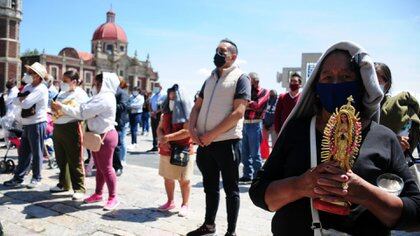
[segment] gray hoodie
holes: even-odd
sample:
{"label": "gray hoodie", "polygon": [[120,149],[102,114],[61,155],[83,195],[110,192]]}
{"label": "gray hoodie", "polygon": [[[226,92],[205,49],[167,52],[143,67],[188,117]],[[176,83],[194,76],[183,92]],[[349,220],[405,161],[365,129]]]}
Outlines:
{"label": "gray hoodie", "polygon": [[98,94],[94,95],[90,100],[85,103],[81,104],[79,108],[75,108],[67,105],[62,105],[63,112],[80,120],[87,120],[87,123],[89,130],[97,134],[102,134],[115,128],[116,122],[115,123],[116,109],[116,100],[115,95],[120,82],[117,75],[114,73],[103,72],[103,77],[102,86]]}
{"label": "gray hoodie", "polygon": [[331,52],[335,50],[341,50],[348,51],[358,64],[360,68],[360,72],[365,90],[366,91],[363,97],[362,101],[364,108],[364,116],[378,122],[379,120],[379,115],[380,103],[383,97],[383,94],[380,88],[376,74],[373,61],[371,58],[363,48],[353,42],[343,41],[331,46],[322,56],[319,60],[313,72],[307,82],[301,94],[301,96],[298,102],[285,122],[279,134],[283,131],[289,120],[294,119],[313,117],[316,113],[316,95],[315,88],[318,80],[318,76],[322,63]]}

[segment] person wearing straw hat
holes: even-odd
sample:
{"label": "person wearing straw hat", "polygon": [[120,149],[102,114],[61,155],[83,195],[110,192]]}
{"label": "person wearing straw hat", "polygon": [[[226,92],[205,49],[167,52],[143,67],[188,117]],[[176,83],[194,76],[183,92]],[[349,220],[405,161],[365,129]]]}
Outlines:
{"label": "person wearing straw hat", "polygon": [[27,186],[29,188],[34,188],[40,185],[43,156],[44,141],[44,137],[46,133],[47,109],[48,105],[48,90],[43,81],[47,74],[45,67],[41,64],[36,62],[29,66],[25,65],[27,73],[22,80],[27,84],[18,95],[14,102],[22,107],[21,117],[22,115],[23,133],[21,139],[21,145],[18,152],[18,164],[15,171],[14,176],[11,180],[4,182],[4,186],[15,187],[21,186],[24,179],[24,177],[32,162],[32,170],[33,174],[32,179]]}
{"label": "person wearing straw hat", "polygon": [[[320,59],[305,87],[297,104],[284,124],[269,159],[262,168],[251,186],[249,194],[254,204],[266,210],[276,212],[272,220],[272,234],[277,235],[324,235],[333,231],[331,235],[336,235],[337,231],[352,235],[390,235],[390,229],[407,229],[418,226],[420,221],[420,192],[407,166],[402,150],[394,133],[386,127],[378,124],[380,104],[383,94],[378,83],[373,61],[363,48],[351,42],[339,42],[328,49]],[[342,126],[330,126],[339,111],[343,111],[347,107],[352,107],[359,118],[356,126],[349,126],[358,131],[358,146],[347,146],[345,152],[355,153],[352,168],[339,168],[342,163],[325,159],[323,163],[319,163],[325,153],[335,153],[334,148],[325,148],[330,128]],[[331,209],[339,209],[335,202],[344,203],[350,206],[340,213]],[[392,179],[384,179],[388,184],[382,184],[379,177],[385,174],[397,177]],[[318,208],[320,199],[328,202],[325,208]],[[340,116],[339,122],[346,122],[347,117]],[[391,193],[393,189],[401,191]],[[352,95],[354,103],[350,104]]]}

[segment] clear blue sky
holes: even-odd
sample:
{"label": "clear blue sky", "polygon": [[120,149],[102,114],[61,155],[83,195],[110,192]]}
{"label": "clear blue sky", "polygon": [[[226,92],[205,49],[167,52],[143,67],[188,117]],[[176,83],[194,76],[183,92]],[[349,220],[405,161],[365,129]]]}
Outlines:
{"label": "clear blue sky", "polygon": [[78,0],[66,1],[44,0],[24,0],[21,30],[21,51],[37,48],[51,54],[57,54],[63,48],[69,46],[85,51],[90,51],[90,41],[95,28],[105,21],[105,15],[111,5],[116,13],[116,23],[124,28],[129,42],[128,49],[131,56],[136,49],[141,60],[150,52],[152,65],[159,73],[162,84],[168,86],[177,82],[192,92],[199,89],[208,72],[214,67],[212,61],[215,47],[220,39],[228,37],[237,43],[239,50],[239,63],[242,69],[247,72],[254,71],[259,73],[264,87],[285,91],[275,81],[276,72],[287,66],[300,66],[301,52],[323,52],[331,45],[341,40],[351,40],[365,47],[375,61],[382,61],[389,65],[393,74],[395,92],[405,90],[420,95],[420,1],[415,0],[397,1],[368,1],[364,0],[342,1],[313,0],[309,1],[269,1],[241,0],[221,1],[217,0],[205,1],[190,0],[186,1],[102,0]]}

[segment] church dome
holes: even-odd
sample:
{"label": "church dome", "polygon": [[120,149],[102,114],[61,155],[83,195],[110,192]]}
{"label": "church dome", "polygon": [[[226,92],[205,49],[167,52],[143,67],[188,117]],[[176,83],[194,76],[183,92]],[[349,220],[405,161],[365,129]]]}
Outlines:
{"label": "church dome", "polygon": [[119,26],[115,23],[115,13],[111,10],[107,12],[107,22],[99,26],[95,31],[92,38],[92,41],[99,40],[115,40],[120,41],[124,43],[128,43],[127,38],[125,31]]}

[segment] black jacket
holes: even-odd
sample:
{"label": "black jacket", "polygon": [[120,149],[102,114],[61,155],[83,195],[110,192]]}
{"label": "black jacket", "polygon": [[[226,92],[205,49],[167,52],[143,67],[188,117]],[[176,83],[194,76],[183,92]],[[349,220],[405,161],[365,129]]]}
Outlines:
{"label": "black jacket", "polygon": [[117,124],[116,129],[119,130],[120,130],[125,126],[129,119],[128,116],[128,101],[129,97],[128,93],[124,90],[120,88],[118,88],[116,94],[116,102],[117,106],[116,113],[116,120]]}

